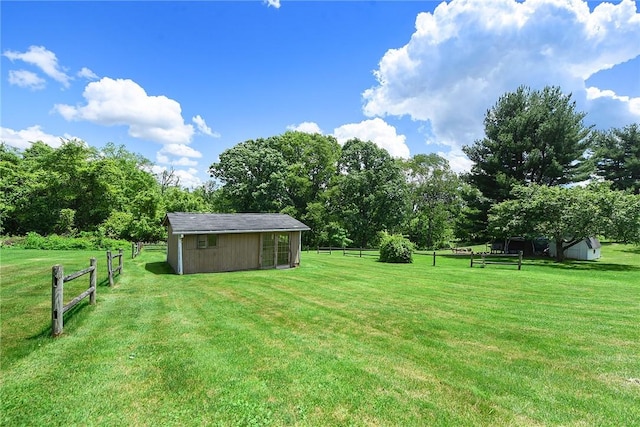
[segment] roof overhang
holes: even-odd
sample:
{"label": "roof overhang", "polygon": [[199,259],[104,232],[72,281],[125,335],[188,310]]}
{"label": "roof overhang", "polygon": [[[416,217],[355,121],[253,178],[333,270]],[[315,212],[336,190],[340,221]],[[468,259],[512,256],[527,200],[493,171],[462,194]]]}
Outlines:
{"label": "roof overhang", "polygon": [[305,229],[268,229],[246,230],[204,230],[182,231],[177,231],[170,233],[173,235],[187,235],[210,234],[240,234],[257,233],[284,232],[305,231],[309,231],[310,227]]}

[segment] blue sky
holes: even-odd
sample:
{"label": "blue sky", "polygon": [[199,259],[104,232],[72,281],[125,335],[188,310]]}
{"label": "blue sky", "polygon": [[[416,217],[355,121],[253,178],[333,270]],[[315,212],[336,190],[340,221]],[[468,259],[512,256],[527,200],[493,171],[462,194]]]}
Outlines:
{"label": "blue sky", "polygon": [[460,148],[483,136],[483,115],[504,93],[524,84],[536,89],[556,84],[575,99],[579,110],[587,112],[585,123],[604,129],[640,122],[640,2],[627,0],[610,3],[573,0],[482,0],[420,1],[274,1],[118,2],[0,1],[0,39],[1,141],[23,149],[32,141],[41,140],[56,147],[62,138],[79,138],[98,148],[112,141],[155,162],[155,172],[174,167],[184,184],[194,186],[208,179],[207,167],[226,149],[242,141],[281,134],[289,128],[334,135],[341,143],[352,137],[371,140],[399,158],[433,151],[446,157],[455,171],[467,170],[470,165]]}

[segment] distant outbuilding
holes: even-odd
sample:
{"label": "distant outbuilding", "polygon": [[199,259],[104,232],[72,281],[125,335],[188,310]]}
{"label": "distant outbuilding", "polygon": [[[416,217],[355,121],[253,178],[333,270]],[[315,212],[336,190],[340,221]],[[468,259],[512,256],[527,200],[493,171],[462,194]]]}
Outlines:
{"label": "distant outbuilding", "polygon": [[[581,240],[577,243],[564,250],[565,258],[579,260],[595,260],[601,257],[600,251],[601,247],[601,244],[597,238],[593,237],[589,237]],[[549,245],[549,255],[555,258],[557,255],[555,241],[551,241]]]}
{"label": "distant outbuilding", "polygon": [[306,225],[288,215],[267,213],[239,213],[229,214],[207,213],[181,213],[167,213],[163,221],[168,230],[167,253],[167,261],[177,274],[186,274],[274,268],[287,268],[300,265],[301,241],[302,231],[311,230]]}

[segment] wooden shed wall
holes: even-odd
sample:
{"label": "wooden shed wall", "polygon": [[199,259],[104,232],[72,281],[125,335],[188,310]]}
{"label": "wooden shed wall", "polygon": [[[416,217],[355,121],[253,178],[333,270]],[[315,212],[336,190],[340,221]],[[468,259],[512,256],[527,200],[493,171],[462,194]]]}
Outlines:
{"label": "wooden shed wall", "polygon": [[[261,268],[261,233],[244,233],[240,234],[218,234],[215,247],[197,248],[198,235],[185,235],[182,240],[182,250],[183,274],[232,271],[257,269]],[[300,265],[300,255],[301,232],[297,231],[287,232],[289,236],[289,267],[295,267]],[[178,274],[178,244],[179,236],[172,234],[172,229],[169,224],[168,229],[167,252],[167,261],[174,271]]]}
{"label": "wooden shed wall", "polygon": [[248,233],[244,234],[218,234],[216,247],[200,249],[197,248],[197,235],[186,235],[183,239],[183,274],[230,271],[255,269],[259,268],[260,237],[258,233]]}

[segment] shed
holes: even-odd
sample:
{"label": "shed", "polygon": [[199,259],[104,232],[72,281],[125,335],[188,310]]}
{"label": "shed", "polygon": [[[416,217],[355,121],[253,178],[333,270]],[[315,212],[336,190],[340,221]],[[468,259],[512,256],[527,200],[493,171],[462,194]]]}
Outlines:
{"label": "shed", "polygon": [[302,231],[311,230],[306,225],[288,215],[268,213],[238,213],[230,214],[208,213],[167,213],[163,221],[168,230],[167,253],[167,261],[177,274],[186,274],[276,268],[287,268],[300,265],[301,242]]}
{"label": "shed", "polygon": [[[565,258],[580,260],[595,260],[601,257],[600,251],[601,247],[601,244],[597,238],[593,237],[589,237],[581,240],[576,244],[564,250]],[[551,241],[549,245],[549,255],[552,257],[557,257],[555,241]]]}

